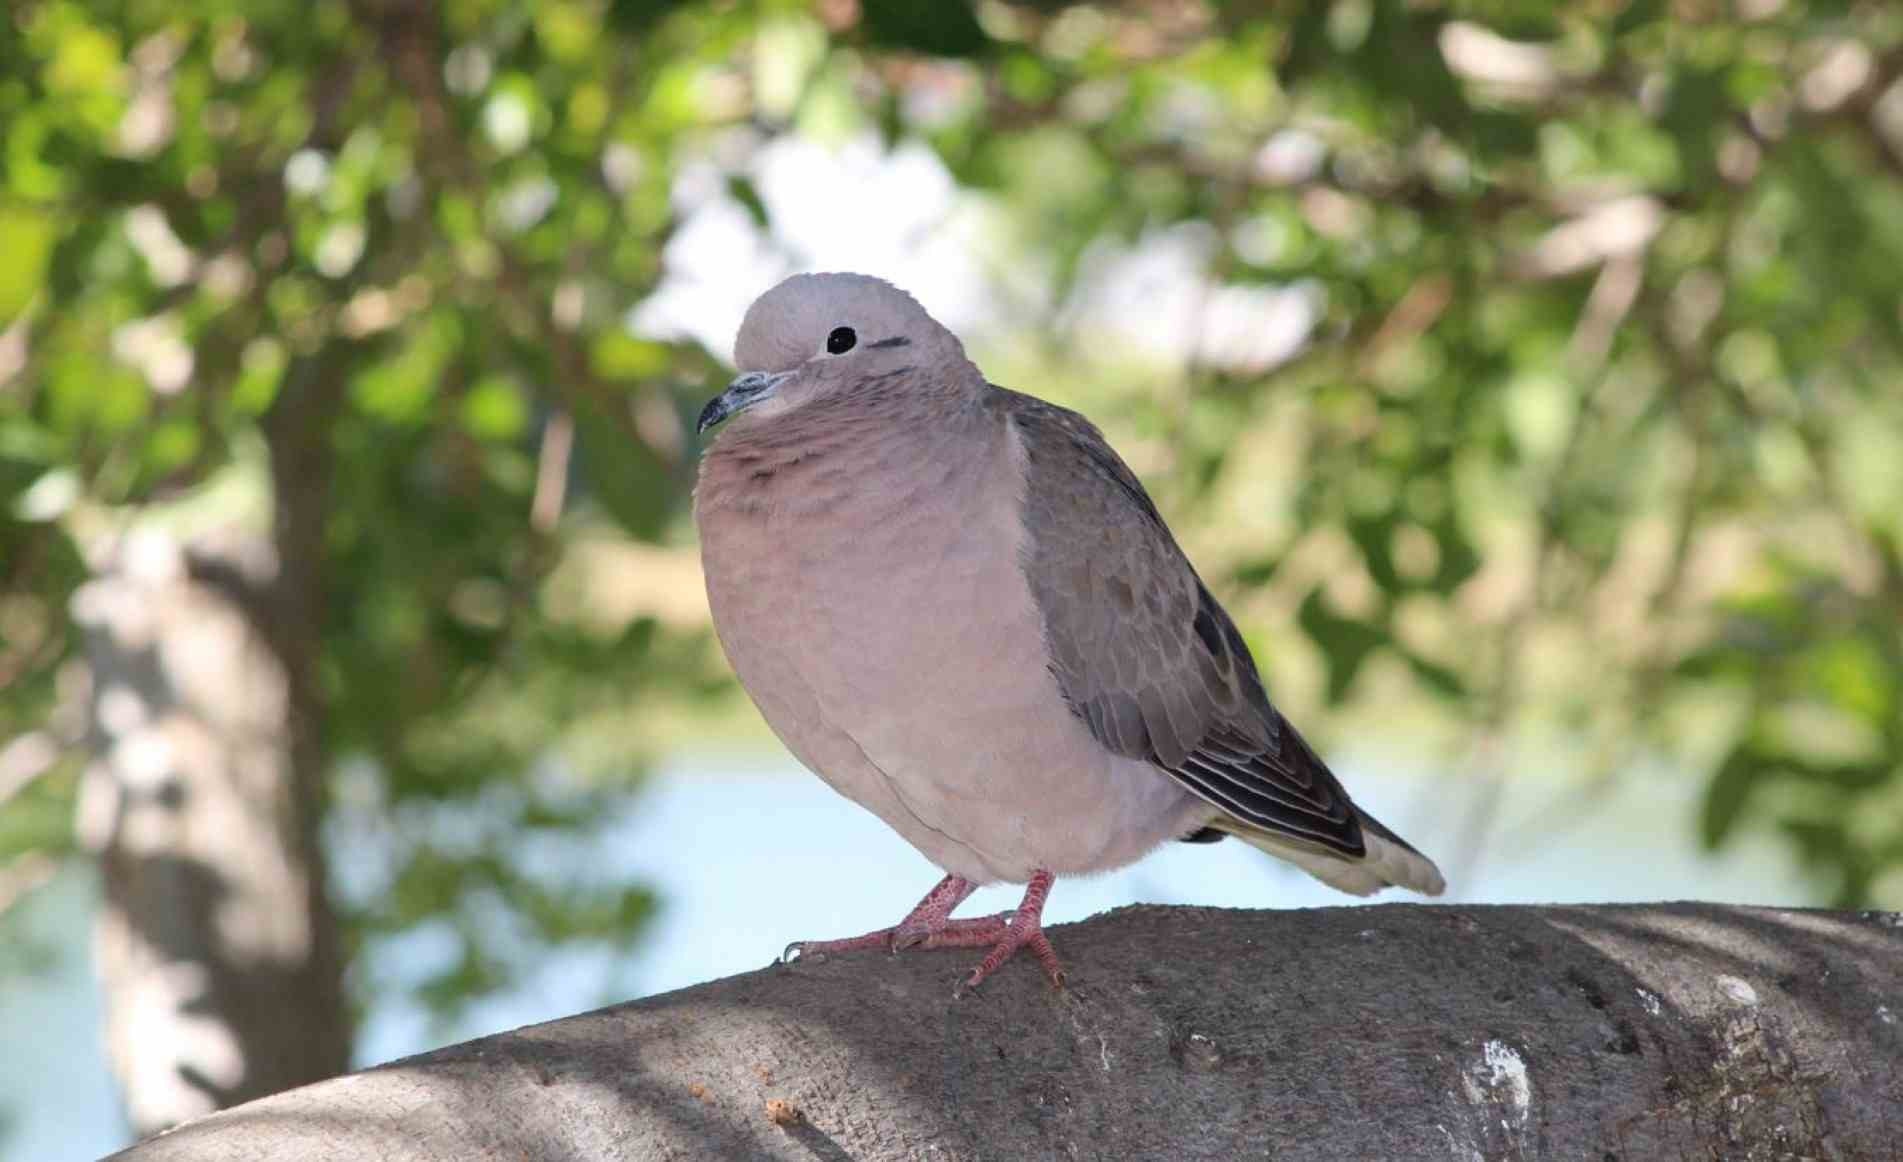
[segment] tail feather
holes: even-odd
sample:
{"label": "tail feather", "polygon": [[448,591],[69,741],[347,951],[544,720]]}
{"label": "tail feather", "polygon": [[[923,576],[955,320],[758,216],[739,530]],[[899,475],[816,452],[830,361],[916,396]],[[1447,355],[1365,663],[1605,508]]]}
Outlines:
{"label": "tail feather", "polygon": [[1234,836],[1259,849],[1291,863],[1330,886],[1350,894],[1366,896],[1390,886],[1398,886],[1429,896],[1438,896],[1445,890],[1445,880],[1435,863],[1365,812],[1361,817],[1365,855],[1355,860],[1315,845],[1306,844],[1292,838],[1258,829],[1224,815],[1211,820],[1207,826]]}

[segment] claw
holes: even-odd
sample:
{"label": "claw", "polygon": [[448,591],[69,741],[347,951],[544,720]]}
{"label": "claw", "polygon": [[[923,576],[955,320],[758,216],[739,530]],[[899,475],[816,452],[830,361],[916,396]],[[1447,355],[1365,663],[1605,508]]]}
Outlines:
{"label": "claw", "polygon": [[[790,965],[805,958],[806,941],[795,941],[788,944],[779,957],[778,963],[782,965]],[[823,954],[815,954],[814,959],[816,963],[823,959]]]}

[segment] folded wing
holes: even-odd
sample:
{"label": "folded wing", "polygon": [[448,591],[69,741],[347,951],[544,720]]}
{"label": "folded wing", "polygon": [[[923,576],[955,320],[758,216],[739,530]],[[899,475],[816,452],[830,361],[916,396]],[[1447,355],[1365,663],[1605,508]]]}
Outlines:
{"label": "folded wing", "polygon": [[1254,664],[1232,621],[1199,578],[1136,478],[1091,423],[1077,414],[1025,395],[997,388],[993,405],[1004,409],[1020,440],[1026,481],[1025,516],[1029,537],[1024,566],[1045,626],[1053,673],[1070,707],[1103,745],[1118,754],[1151,762],[1236,823],[1307,849],[1359,860],[1367,852],[1361,816],[1329,769],[1269,701]]}

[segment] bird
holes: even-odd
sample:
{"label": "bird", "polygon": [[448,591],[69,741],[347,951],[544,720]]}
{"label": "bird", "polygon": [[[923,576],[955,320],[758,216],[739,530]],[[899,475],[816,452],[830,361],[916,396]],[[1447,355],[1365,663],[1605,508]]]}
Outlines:
{"label": "bird", "polygon": [[[955,991],[974,989],[1025,948],[1059,989],[1067,979],[1041,919],[1054,879],[1124,867],[1170,841],[1209,843],[1233,836],[1356,896],[1393,886],[1438,896],[1445,882],[1435,863],[1356,805],[1324,761],[1270,700],[1245,640],[1184,553],[1137,476],[1091,422],[1075,411],[990,383],[955,336],[904,290],[867,274],[815,273],[790,276],[752,302],[736,334],[734,379],[698,414],[698,434],[717,428],[701,455],[693,502],[713,629],[740,683],[786,749],[827,784],[881,819],[945,874],[898,924],[856,937],[794,942],[782,962],[871,949],[987,948]],[[980,885],[1025,884],[1017,909],[970,919],[951,915]]]}

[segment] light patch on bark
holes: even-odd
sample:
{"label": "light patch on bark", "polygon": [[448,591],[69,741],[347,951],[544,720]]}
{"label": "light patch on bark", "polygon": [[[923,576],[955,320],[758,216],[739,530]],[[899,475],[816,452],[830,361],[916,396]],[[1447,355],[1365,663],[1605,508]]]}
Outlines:
{"label": "light patch on bark", "polygon": [[1452,1158],[1457,1162],[1485,1162],[1484,1156],[1478,1148],[1462,1142],[1442,1123],[1436,1123],[1435,1127],[1445,1138]]}
{"label": "light patch on bark", "polygon": [[1514,1047],[1499,1039],[1490,1039],[1482,1045],[1480,1058],[1461,1072],[1460,1081],[1467,1105],[1481,1116],[1470,1148],[1474,1158],[1489,1157],[1503,1149],[1507,1157],[1520,1157],[1524,1154],[1533,1101],[1533,1085],[1524,1057]]}
{"label": "light patch on bark", "polygon": [[1758,997],[1755,989],[1747,982],[1737,977],[1728,975],[1721,975],[1716,978],[1716,982],[1721,992],[1734,1003],[1747,1006],[1754,1006],[1758,1004]]}
{"label": "light patch on bark", "polygon": [[1531,1108],[1532,1088],[1526,1064],[1518,1052],[1501,1040],[1489,1040],[1483,1047],[1481,1061],[1463,1076],[1463,1084],[1469,1100],[1476,1104],[1493,1104],[1503,1107],[1502,1127],[1515,1131],[1525,1128]]}

